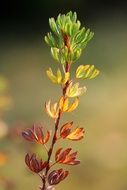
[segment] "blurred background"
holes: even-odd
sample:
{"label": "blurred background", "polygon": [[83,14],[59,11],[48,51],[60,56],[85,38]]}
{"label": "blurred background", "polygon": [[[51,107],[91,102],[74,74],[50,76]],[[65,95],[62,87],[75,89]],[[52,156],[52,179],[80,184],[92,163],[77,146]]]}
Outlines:
{"label": "blurred background", "polygon": [[[4,0],[0,5],[0,190],[35,190],[40,183],[39,179],[26,169],[24,162],[24,156],[27,151],[31,150],[41,154],[45,159],[45,152],[39,147],[32,146],[20,137],[20,132],[25,128],[30,126],[35,122],[41,122],[47,127],[51,129],[53,127],[50,119],[46,114],[44,110],[44,105],[45,101],[52,97],[53,101],[57,100],[59,93],[57,86],[53,85],[47,78],[45,72],[49,66],[57,68],[58,66],[51,57],[49,48],[45,44],[43,39],[45,34],[49,31],[48,20],[49,17],[55,17],[60,13],[65,13],[71,10],[77,12],[79,20],[81,20],[82,24],[94,31],[95,33],[94,39],[89,43],[84,53],[78,62],[73,67],[73,74],[79,64],[94,64],[101,72],[97,79],[81,82],[86,85],[88,90],[86,95],[81,98],[80,105],[76,111],[64,116],[62,123],[67,120],[74,121],[75,125],[79,125],[85,128],[86,132],[85,139],[78,143],[70,144],[74,149],[79,151],[79,157],[81,161],[81,165],[68,168],[71,172],[69,178],[58,186],[57,189],[84,190],[97,190],[101,189],[106,190],[127,190],[127,93],[127,5],[126,1],[101,1],[97,0],[93,1],[85,0],[66,0],[62,1],[38,0],[24,1]],[[68,140],[63,146],[69,146]]]}

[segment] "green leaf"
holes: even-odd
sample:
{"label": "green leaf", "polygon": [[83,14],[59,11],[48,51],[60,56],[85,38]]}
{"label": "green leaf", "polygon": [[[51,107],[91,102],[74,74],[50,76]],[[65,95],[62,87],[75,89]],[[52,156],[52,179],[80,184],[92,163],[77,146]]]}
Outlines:
{"label": "green leaf", "polygon": [[44,37],[46,38],[44,38],[46,43],[50,46],[52,47],[56,47],[57,45],[56,41],[51,32],[47,34],[48,35]]}
{"label": "green leaf", "polygon": [[52,46],[51,51],[51,53],[53,57],[56,61],[60,62],[59,51],[59,49],[54,47],[54,49]]}
{"label": "green leaf", "polygon": [[75,43],[81,43],[79,42],[83,41],[85,33],[85,27],[84,27],[79,31],[78,31],[75,37]]}
{"label": "green leaf", "polygon": [[49,21],[50,28],[51,28],[53,32],[57,35],[59,35],[59,31],[54,18],[50,18]]}
{"label": "green leaf", "polygon": [[91,29],[87,29],[86,31],[85,27],[82,27],[81,29],[81,24],[79,20],[77,20],[77,16],[76,12],[73,12],[71,11],[66,14],[59,14],[56,20],[54,18],[50,18],[49,20],[49,24],[52,31],[52,34],[51,32],[46,35],[48,36],[45,36],[45,41],[51,48],[51,53],[54,59],[60,63],[62,64],[66,64],[68,62],[72,62],[72,63],[76,61],[80,58],[82,51],[86,46],[88,43],[92,38],[94,34],[94,33],[89,30]]}
{"label": "green leaf", "polygon": [[80,58],[82,51],[81,49],[77,49],[74,53],[73,51],[71,58],[74,63],[76,61]]}

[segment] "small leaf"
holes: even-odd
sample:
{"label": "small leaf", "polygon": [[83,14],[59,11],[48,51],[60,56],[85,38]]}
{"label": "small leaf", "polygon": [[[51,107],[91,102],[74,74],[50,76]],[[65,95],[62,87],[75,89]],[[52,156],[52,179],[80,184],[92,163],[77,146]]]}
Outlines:
{"label": "small leaf", "polygon": [[63,96],[60,98],[59,105],[60,110],[64,112],[67,111],[69,102],[68,98],[64,98]]}
{"label": "small leaf", "polygon": [[76,50],[73,52],[72,53],[71,58],[74,63],[76,61],[80,58],[82,51],[81,47],[80,49]]}
{"label": "small leaf", "polygon": [[95,69],[95,66],[93,65],[81,65],[77,68],[76,73],[76,78],[89,79],[95,78],[99,73],[99,70]]}
{"label": "small leaf", "polygon": [[[48,181],[50,185],[56,185],[62,181],[68,176],[69,172],[67,171],[62,170],[64,169],[60,169],[58,170],[54,170],[50,173],[48,177]],[[48,190],[47,188],[46,190]]]}
{"label": "small leaf", "polygon": [[28,153],[25,157],[25,162],[28,167],[32,172],[38,173],[41,172],[46,166],[47,164],[48,163],[41,160],[39,160],[37,159],[35,154],[29,155]]}
{"label": "small leaf", "polygon": [[58,69],[57,72],[57,83],[60,84],[62,80],[62,75],[60,69]]}
{"label": "small leaf", "polygon": [[57,83],[57,79],[55,75],[53,73],[51,68],[48,68],[50,69],[46,71],[47,75],[49,78],[53,83]]}
{"label": "small leaf", "polygon": [[50,46],[52,47],[56,47],[57,45],[56,41],[51,32],[47,34],[48,35],[44,37],[46,38],[44,38],[46,43]]}
{"label": "small leaf", "polygon": [[71,112],[75,110],[77,107],[79,103],[79,98],[76,98],[70,106],[67,111],[67,112]]}
{"label": "small leaf", "polygon": [[60,54],[58,53],[60,53],[58,48],[54,48],[56,47],[52,48],[54,47],[51,48],[51,53],[53,57],[56,61],[60,62],[60,57],[59,56]]}
{"label": "small leaf", "polygon": [[80,96],[84,93],[86,92],[86,87],[84,86],[85,87],[80,87],[79,89],[79,83],[75,83],[74,86],[71,81],[67,89],[66,94],[68,97],[76,97]]}
{"label": "small leaf", "polygon": [[77,128],[67,136],[66,137],[67,139],[77,141],[77,140],[81,140],[84,136],[84,129],[82,128]]}
{"label": "small leaf", "polygon": [[53,32],[57,35],[59,35],[59,31],[54,18],[50,18],[49,21],[50,28],[51,28]]}
{"label": "small leaf", "polygon": [[43,130],[43,126],[40,124],[34,124],[32,128],[26,129],[26,130],[22,132],[22,136],[27,140],[33,142],[35,142],[41,144],[46,144],[48,141],[51,135],[49,131],[47,131],[46,135],[44,135]]}
{"label": "small leaf", "polygon": [[54,119],[58,117],[59,107],[57,104],[58,103],[56,103],[52,105],[51,106],[51,101],[48,101],[45,105],[46,112],[47,112],[50,117],[54,118]]}
{"label": "small leaf", "polygon": [[63,80],[62,79],[62,84],[67,84],[65,83],[69,80],[70,76],[70,73],[69,72],[65,72],[65,76]]}
{"label": "small leaf", "polygon": [[57,153],[56,151],[55,159],[57,163],[65,164],[70,165],[76,165],[80,163],[80,162],[81,161],[77,160],[76,159],[77,152],[71,153],[70,155],[70,153],[72,149],[70,148],[68,148],[62,151],[61,147],[60,149],[58,149]]}
{"label": "small leaf", "polygon": [[65,138],[70,134],[73,123],[74,122],[70,122],[65,124],[61,127],[60,132],[60,136],[64,139]]}

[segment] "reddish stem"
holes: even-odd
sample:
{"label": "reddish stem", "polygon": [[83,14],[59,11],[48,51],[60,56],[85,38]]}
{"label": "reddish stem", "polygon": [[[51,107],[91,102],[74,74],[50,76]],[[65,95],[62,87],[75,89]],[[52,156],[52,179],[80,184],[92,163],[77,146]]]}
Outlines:
{"label": "reddish stem", "polygon": [[50,168],[50,161],[54,147],[55,144],[57,139],[57,132],[60,120],[62,113],[60,109],[59,112],[58,117],[55,123],[55,129],[54,136],[53,137],[51,146],[48,152],[48,156],[47,165],[45,172],[45,175],[43,179],[43,185],[42,190],[45,190],[46,184],[46,180],[48,172]]}
{"label": "reddish stem", "polygon": [[[42,179],[43,185],[41,190],[45,190],[46,186],[46,182],[48,171],[49,171],[51,166],[50,165],[50,160],[53,152],[54,146],[57,140],[57,133],[59,125],[60,120],[62,115],[62,111],[60,109],[58,115],[58,116],[55,122],[55,128],[54,135],[52,141],[51,146],[48,152],[47,167],[46,165],[45,173]],[[64,34],[63,33],[64,45],[67,46],[67,47],[70,52],[70,37]],[[62,91],[63,95],[64,99],[65,99],[66,93],[67,88],[69,84],[69,80],[68,80],[65,85],[63,89],[62,88],[63,93]],[[71,63],[72,62],[67,62],[65,68],[65,72],[69,72],[70,71]]]}

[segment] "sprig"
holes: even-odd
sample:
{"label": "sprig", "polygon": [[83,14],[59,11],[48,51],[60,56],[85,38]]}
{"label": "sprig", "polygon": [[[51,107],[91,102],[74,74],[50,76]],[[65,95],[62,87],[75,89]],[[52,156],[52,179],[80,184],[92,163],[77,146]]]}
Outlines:
{"label": "sprig", "polygon": [[[37,159],[35,154],[26,154],[25,161],[27,165],[32,172],[37,173],[41,177],[42,183],[40,190],[54,190],[56,185],[65,179],[69,175],[69,171],[65,171],[65,170],[61,168],[56,170],[52,170],[52,167],[57,164],[76,165],[81,162],[77,159],[77,151],[74,153],[71,147],[64,149],[61,147],[55,152],[54,150],[55,144],[59,142],[59,140],[67,140],[78,141],[84,138],[85,129],[81,127],[77,127],[73,129],[73,121],[64,123],[61,126],[60,121],[65,112],[69,113],[73,111],[77,108],[79,104],[80,98],[86,91],[86,86],[81,87],[79,82],[75,81],[78,79],[82,79],[83,80],[95,78],[99,74],[99,70],[93,65],[81,65],[77,67],[75,74],[75,79],[71,79],[71,67],[80,57],[84,49],[88,43],[93,37],[94,33],[84,27],[81,27],[81,23],[77,18],[77,14],[70,12],[66,14],[59,14],[56,20],[53,18],[49,18],[49,24],[51,31],[45,37],[45,42],[50,46],[51,52],[52,57],[59,63],[59,67],[55,73],[50,67],[46,72],[48,77],[52,83],[60,86],[62,94],[55,103],[51,103],[51,99],[45,103],[45,109],[47,113],[53,121],[54,125],[52,136],[48,129],[45,134],[43,125],[35,125],[30,129],[26,129],[22,134],[25,139],[32,142],[40,144],[47,148],[46,143],[50,142],[47,149],[47,160],[43,161]],[[53,163],[51,162],[51,158],[56,161]],[[51,139],[51,142],[48,141]]]}

